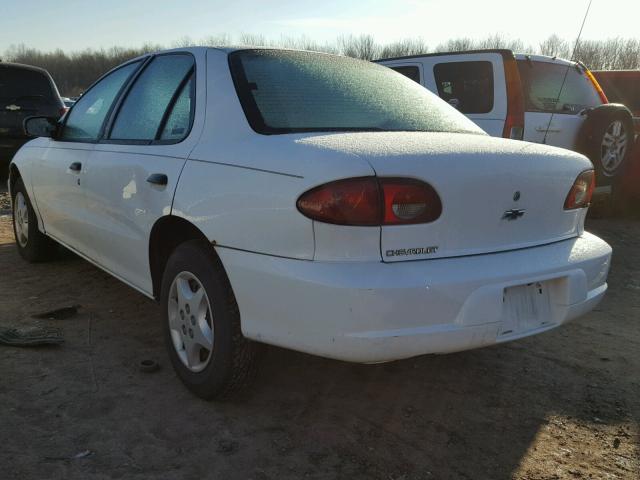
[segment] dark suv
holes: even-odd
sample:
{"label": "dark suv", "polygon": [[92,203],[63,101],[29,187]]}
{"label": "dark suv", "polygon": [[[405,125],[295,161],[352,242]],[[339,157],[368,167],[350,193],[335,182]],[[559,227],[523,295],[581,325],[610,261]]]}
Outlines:
{"label": "dark suv", "polygon": [[31,66],[1,62],[0,67],[0,179],[6,178],[8,166],[14,154],[28,139],[24,132],[23,125],[24,119],[31,116],[39,116],[60,117],[66,110],[53,80],[46,70]]}

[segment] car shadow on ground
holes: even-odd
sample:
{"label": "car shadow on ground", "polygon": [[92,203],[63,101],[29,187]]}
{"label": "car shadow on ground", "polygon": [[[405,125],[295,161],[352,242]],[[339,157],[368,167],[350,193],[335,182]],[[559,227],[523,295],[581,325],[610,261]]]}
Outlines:
{"label": "car shadow on ground", "polygon": [[[632,315],[634,307],[622,285],[640,270],[639,259],[615,264],[611,284],[617,288],[596,311],[580,321],[541,336],[494,347],[443,356],[427,356],[381,365],[354,365],[269,347],[261,360],[261,370],[252,388],[231,402],[203,402],[185,390],[173,372],[164,351],[158,305],[77,257],[69,256],[50,264],[28,265],[21,261],[7,234],[0,241],[0,281],[0,325],[33,325],[32,313],[70,304],[82,304],[78,317],[55,323],[63,329],[67,343],[63,347],[31,350],[0,347],[0,416],[4,463],[10,477],[88,478],[107,474],[115,478],[320,478],[449,479],[558,478],[611,474],[630,479],[638,467],[638,349],[640,333]],[[144,358],[157,359],[163,368],[153,374],[142,373],[136,366]],[[614,228],[604,225],[614,242],[632,241]],[[68,460],[69,456],[89,450],[87,458]]]}

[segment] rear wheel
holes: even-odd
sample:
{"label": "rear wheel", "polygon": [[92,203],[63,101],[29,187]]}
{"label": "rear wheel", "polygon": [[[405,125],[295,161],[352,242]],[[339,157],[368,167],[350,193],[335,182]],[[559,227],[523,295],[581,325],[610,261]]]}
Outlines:
{"label": "rear wheel", "polygon": [[22,179],[18,178],[12,189],[13,221],[13,226],[15,238],[19,253],[24,259],[30,262],[41,262],[51,259],[54,255],[56,247],[55,243],[45,235],[39,231],[36,214],[30,201],[23,183]]}
{"label": "rear wheel", "polygon": [[196,240],[181,244],[170,257],[163,276],[161,301],[166,344],[171,361],[176,372],[185,385],[197,395],[205,399],[224,398],[242,389],[252,380],[255,369],[258,345],[246,339],[241,333],[239,312],[234,295],[223,267],[210,246],[204,242]]}

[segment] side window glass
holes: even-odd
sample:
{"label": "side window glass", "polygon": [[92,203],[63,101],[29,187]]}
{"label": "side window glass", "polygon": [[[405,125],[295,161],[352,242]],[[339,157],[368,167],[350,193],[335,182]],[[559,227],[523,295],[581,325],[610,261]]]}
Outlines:
{"label": "side window glass", "polygon": [[193,68],[193,56],[183,54],[159,55],[150,63],[140,75],[127,95],[118,113],[110,135],[110,139],[119,140],[137,140],[150,141],[155,140],[166,111],[184,80]]}
{"label": "side window glass", "polygon": [[108,75],[95,85],[78,100],[68,115],[60,140],[65,141],[94,141],[98,139],[101,129],[112,104],[123,86],[139,66],[141,62],[135,62],[122,67]]}
{"label": "side window glass", "polygon": [[187,134],[189,130],[192,116],[192,108],[194,96],[194,76],[192,74],[188,82],[184,85],[171,110],[168,116],[160,138],[162,140],[167,140],[178,141],[184,138]]}
{"label": "side window glass", "polygon": [[420,75],[419,68],[415,66],[405,66],[401,67],[390,67],[395,71],[404,75],[405,76],[418,83],[420,83]]}
{"label": "side window glass", "polygon": [[460,62],[442,63],[434,65],[434,74],[439,96],[465,114],[478,113],[487,113],[493,110],[494,100],[494,84],[493,67],[490,61],[471,61],[467,62]]}

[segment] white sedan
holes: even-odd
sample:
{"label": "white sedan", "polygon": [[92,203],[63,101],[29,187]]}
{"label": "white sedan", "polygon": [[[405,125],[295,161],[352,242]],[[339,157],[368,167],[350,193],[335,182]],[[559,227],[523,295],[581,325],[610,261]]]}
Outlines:
{"label": "white sedan", "polygon": [[111,71],[90,87],[59,123],[41,116],[28,119],[24,127],[36,138],[19,150],[9,169],[17,249],[28,262],[48,259],[56,241],[160,303],[169,354],[180,379],[203,398],[222,397],[248,380],[260,342],[342,360],[367,363],[384,362],[429,353],[446,353],[495,344],[547,331],[590,311],[606,293],[611,250],[604,241],[584,231],[584,220],[594,186],[593,166],[585,157],[565,150],[489,137],[463,115],[414,82],[385,67],[358,60],[311,52],[268,49],[189,48],[142,56]]}

